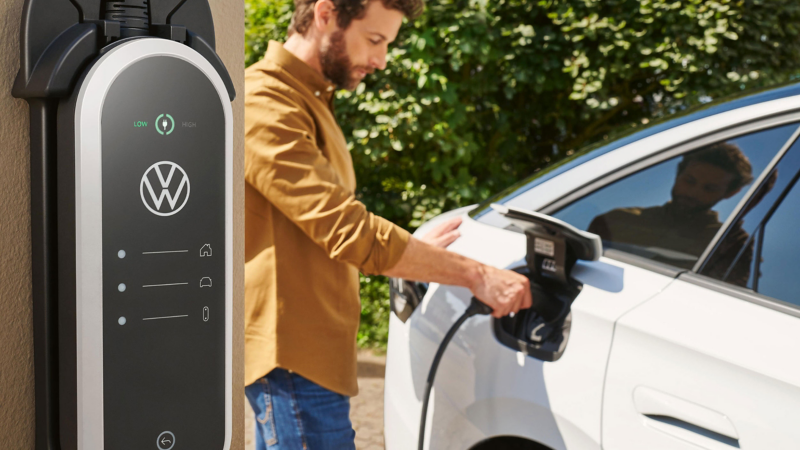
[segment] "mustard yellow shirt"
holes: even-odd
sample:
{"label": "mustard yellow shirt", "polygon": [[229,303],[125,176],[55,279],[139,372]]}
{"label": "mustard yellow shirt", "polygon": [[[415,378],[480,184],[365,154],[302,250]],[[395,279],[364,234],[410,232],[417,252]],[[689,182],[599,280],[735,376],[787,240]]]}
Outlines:
{"label": "mustard yellow shirt", "polygon": [[394,266],[400,258],[410,238],[408,232],[369,212],[355,197],[356,183],[352,160],[333,112],[334,86],[321,74],[290,53],[279,42],[270,42],[266,57],[246,70],[245,86],[245,382],[248,386],[277,367],[293,371],[328,389],[349,396],[357,395],[356,368],[356,336],[360,318],[359,271],[377,275]]}

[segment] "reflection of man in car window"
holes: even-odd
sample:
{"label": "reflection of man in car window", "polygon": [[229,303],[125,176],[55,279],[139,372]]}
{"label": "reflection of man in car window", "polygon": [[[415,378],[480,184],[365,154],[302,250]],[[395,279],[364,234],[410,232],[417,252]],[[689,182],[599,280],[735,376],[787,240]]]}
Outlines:
{"label": "reflection of man in car window", "polygon": [[587,230],[601,236],[608,247],[623,249],[684,268],[690,269],[722,225],[716,212],[711,209],[720,201],[734,196],[746,185],[752,181],[752,168],[748,159],[736,145],[729,143],[718,143],[684,156],[678,167],[676,179],[671,192],[671,200],[664,205],[646,208],[634,207],[616,209],[594,218]]}
{"label": "reflection of man in car window", "polygon": [[731,225],[731,229],[721,241],[703,270],[703,274],[719,280],[725,281],[739,286],[751,288],[750,279],[754,242],[748,240],[750,236],[743,228],[743,221],[742,217],[746,217],[747,213],[760,203],[773,188],[777,182],[778,172],[774,170],[753,195],[741,213],[737,222]]}

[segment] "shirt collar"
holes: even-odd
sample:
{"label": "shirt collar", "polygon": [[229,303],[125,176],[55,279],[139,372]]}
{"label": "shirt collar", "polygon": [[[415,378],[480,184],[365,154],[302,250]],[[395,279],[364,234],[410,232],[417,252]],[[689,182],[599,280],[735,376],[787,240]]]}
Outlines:
{"label": "shirt collar", "polygon": [[309,88],[311,94],[319,98],[326,104],[331,104],[336,87],[319,72],[298,58],[293,54],[284,48],[282,43],[275,41],[270,41],[268,47],[265,59],[271,61],[284,69]]}

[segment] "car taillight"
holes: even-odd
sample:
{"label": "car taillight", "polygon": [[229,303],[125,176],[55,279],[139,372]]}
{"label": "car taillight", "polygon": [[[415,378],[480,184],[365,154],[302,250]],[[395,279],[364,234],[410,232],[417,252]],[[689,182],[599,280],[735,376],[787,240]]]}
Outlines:
{"label": "car taillight", "polygon": [[428,288],[426,283],[417,282],[405,280],[398,278],[390,278],[390,302],[392,310],[402,322],[406,322],[414,310],[421,302]]}

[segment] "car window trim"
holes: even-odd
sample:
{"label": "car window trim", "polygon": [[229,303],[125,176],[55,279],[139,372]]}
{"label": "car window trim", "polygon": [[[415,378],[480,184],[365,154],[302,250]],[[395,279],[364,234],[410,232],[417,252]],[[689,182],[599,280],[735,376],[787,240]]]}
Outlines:
{"label": "car window trim", "polygon": [[702,275],[690,272],[686,272],[679,275],[677,279],[682,281],[732,297],[742,300],[795,317],[800,318],[800,308],[796,305],[757,293],[749,289],[740,287]]}
{"label": "car window trim", "polygon": [[[753,286],[752,290],[755,292],[759,292],[758,288],[761,271],[762,254],[764,237],[766,226],[768,220],[759,225],[758,229],[756,230],[758,234],[757,239],[758,239],[755,245],[756,251],[753,270],[755,275],[753,278]],[[728,271],[730,272],[732,270],[732,266]],[[783,198],[780,202],[783,203]]]}
{"label": "car window trim", "polygon": [[[606,173],[586,183],[554,201],[540,208],[539,212],[550,215],[578,200],[604,187],[635,173],[667,160],[715,142],[793,123],[798,123],[798,127],[781,150],[787,149],[800,131],[800,110],[773,117],[768,117],[716,130],[687,142],[666,148],[656,153],[630,163],[616,170],[612,173]],[[748,198],[752,192],[749,190],[743,198]],[[740,203],[733,212],[737,212],[742,205]],[[773,166],[769,165],[762,174]],[[774,163],[774,159],[770,163]]]}
{"label": "car window trim", "polygon": [[[758,190],[772,171],[780,162],[800,136],[800,126],[773,158],[751,186],[718,231],[704,251],[700,256],[694,266],[692,272],[699,273],[709,260],[712,254],[731,227],[739,217],[743,208],[745,208],[751,198]],[[781,195],[777,201],[781,201],[783,197]]]}

